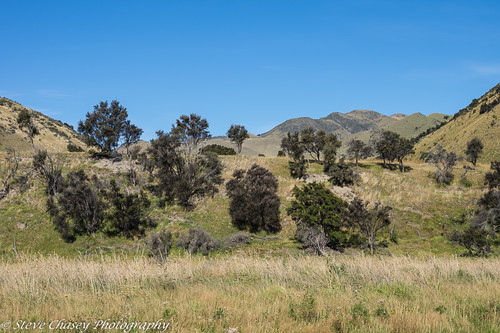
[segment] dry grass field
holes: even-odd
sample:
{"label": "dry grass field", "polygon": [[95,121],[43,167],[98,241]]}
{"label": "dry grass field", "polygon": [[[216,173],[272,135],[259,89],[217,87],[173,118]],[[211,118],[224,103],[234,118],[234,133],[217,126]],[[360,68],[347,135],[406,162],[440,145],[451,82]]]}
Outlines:
{"label": "dry grass field", "polygon": [[54,320],[94,323],[101,320],[128,322],[164,320],[171,323],[166,331],[177,332],[498,332],[500,325],[500,259],[418,258],[405,256],[373,257],[357,254],[322,257],[303,255],[262,256],[257,254],[234,253],[210,258],[185,256],[173,258],[162,264],[140,257],[123,259],[118,257],[64,259],[56,256],[45,257],[22,256],[15,260],[0,263],[0,321],[11,320],[13,326],[20,320],[49,323]]}

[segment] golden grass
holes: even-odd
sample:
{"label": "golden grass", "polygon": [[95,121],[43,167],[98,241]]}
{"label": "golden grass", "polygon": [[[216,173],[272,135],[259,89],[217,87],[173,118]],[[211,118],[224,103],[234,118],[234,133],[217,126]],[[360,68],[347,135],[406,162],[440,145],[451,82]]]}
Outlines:
{"label": "golden grass", "polygon": [[324,258],[308,255],[272,257],[235,253],[212,258],[192,257],[177,257],[161,265],[143,258],[121,259],[116,257],[65,259],[58,257],[35,257],[23,256],[14,261],[0,263],[0,320],[13,320],[49,321],[59,319],[93,322],[100,319],[123,320],[171,320],[170,332],[231,332],[231,328],[243,332],[329,332],[333,331],[386,332],[495,332],[500,325],[500,259],[431,258],[418,259],[405,256],[385,257],[367,257],[360,255],[335,255]]}

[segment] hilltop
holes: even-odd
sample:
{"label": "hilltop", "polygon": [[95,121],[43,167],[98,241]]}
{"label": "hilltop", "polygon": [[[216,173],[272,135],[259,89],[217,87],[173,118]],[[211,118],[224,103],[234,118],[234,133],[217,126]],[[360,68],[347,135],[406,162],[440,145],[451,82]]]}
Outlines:
{"label": "hilltop", "polygon": [[500,84],[498,84],[481,97],[472,101],[470,105],[459,111],[442,127],[420,140],[416,146],[416,155],[417,159],[423,152],[427,152],[439,145],[449,151],[453,151],[459,155],[463,156],[468,142],[474,137],[478,137],[484,143],[484,149],[483,153],[480,157],[480,161],[487,162],[500,159]]}
{"label": "hilltop", "polygon": [[19,151],[31,151],[31,146],[27,137],[19,128],[17,124],[17,118],[19,113],[23,110],[29,111],[32,116],[40,134],[36,136],[34,141],[35,145],[51,152],[63,152],[67,151],[67,145],[71,143],[84,149],[86,146],[80,139],[79,134],[75,131],[71,125],[62,122],[49,117],[39,112],[26,107],[16,102],[0,96],[0,151],[4,151],[10,148]]}

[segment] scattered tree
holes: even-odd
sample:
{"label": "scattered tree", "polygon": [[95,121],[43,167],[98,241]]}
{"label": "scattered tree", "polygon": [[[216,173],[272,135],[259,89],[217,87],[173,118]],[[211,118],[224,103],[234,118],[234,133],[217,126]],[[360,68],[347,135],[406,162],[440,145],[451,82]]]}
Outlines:
{"label": "scattered tree", "polygon": [[[328,246],[334,249],[342,250],[345,245],[348,238],[347,232],[343,227],[344,221],[347,211],[347,203],[339,198],[323,185],[315,182],[303,185],[301,188],[297,187],[293,188],[293,194],[295,198],[287,212],[296,223],[298,230],[305,231],[311,228],[316,228],[315,234],[323,232],[328,239]],[[299,240],[304,238],[298,235]]]}
{"label": "scattered tree", "polygon": [[179,147],[184,154],[186,154],[188,159],[199,154],[199,149],[201,144],[211,137],[208,130],[209,125],[206,119],[196,114],[192,114],[189,116],[183,115],[176,121],[176,125],[172,125],[171,135],[179,142]]}
{"label": "scattered tree", "polygon": [[246,130],[244,126],[238,125],[231,125],[231,126],[227,132],[227,135],[230,140],[231,141],[236,144],[237,148],[237,153],[240,154],[242,149],[243,142],[249,137],[248,131]]}
{"label": "scattered tree", "polygon": [[360,198],[355,198],[349,205],[349,216],[348,221],[366,240],[366,244],[369,248],[372,255],[373,255],[374,251],[379,244],[377,241],[377,234],[382,230],[388,227],[391,223],[389,213],[391,207],[383,205],[377,202],[371,209],[369,206],[369,202],[363,202]]}
{"label": "scattered tree", "polygon": [[33,118],[31,114],[28,110],[27,110],[22,109],[18,115],[17,122],[19,127],[28,137],[31,143],[33,153],[37,153],[36,152],[34,144],[34,136],[40,134],[34,122]]}
{"label": "scattered tree", "polygon": [[398,134],[394,132],[384,130],[375,135],[375,148],[378,154],[379,154],[379,158],[383,159],[384,167],[387,167],[387,162],[391,163],[395,160],[399,161],[401,171],[404,172],[404,158],[409,155],[414,153],[414,142],[408,139],[402,137]]}
{"label": "scattered tree", "polygon": [[472,163],[474,167],[475,170],[476,168],[477,159],[482,152],[484,146],[482,142],[479,138],[476,137],[472,139],[467,143],[467,148],[465,152],[468,161]]}
{"label": "scattered tree", "polygon": [[435,149],[427,154],[426,161],[427,163],[434,164],[436,168],[434,175],[435,181],[441,185],[446,184],[450,184],[454,177],[453,173],[453,169],[457,162],[458,158],[454,152],[448,152],[439,145],[434,148]]}
{"label": "scattered tree", "polygon": [[193,114],[189,117],[182,116],[170,133],[157,132],[158,138],[151,140],[151,146],[149,150],[158,183],[153,188],[153,192],[164,201],[172,201],[176,199],[179,204],[185,207],[194,207],[194,198],[216,193],[218,185],[222,183],[221,175],[223,167],[216,154],[208,153],[202,153],[198,147],[210,136],[207,130],[208,126],[206,120]]}
{"label": "scattered tree", "polygon": [[45,191],[47,195],[52,196],[56,195],[61,189],[64,185],[64,179],[62,175],[62,170],[63,166],[61,162],[56,160],[53,156],[47,153],[47,151],[41,150],[35,154],[33,158],[33,167],[35,174],[45,185]]}
{"label": "scattered tree", "polygon": [[103,192],[102,183],[94,176],[89,178],[82,169],[68,174],[63,187],[55,197],[49,197],[48,202],[48,211],[54,222],[56,228],[66,242],[71,242],[75,241],[77,236],[84,235],[87,237],[87,248],[89,238],[102,230],[105,215],[106,205],[103,199]]}
{"label": "scattered tree", "polygon": [[227,192],[230,199],[230,204],[229,211],[231,216],[232,222],[238,229],[243,230],[247,229],[251,232],[265,231],[269,233],[275,233],[281,230],[280,217],[280,200],[277,194],[278,186],[278,181],[271,172],[255,164],[248,171],[240,170],[234,171],[233,179],[229,180],[226,186]]}
{"label": "scattered tree", "polygon": [[344,158],[341,158],[338,163],[333,164],[329,169],[327,173],[329,177],[329,181],[334,185],[343,187],[344,186],[350,186],[359,181],[359,176],[355,172],[348,164],[344,162]]}
{"label": "scattered tree", "polygon": [[288,162],[291,177],[298,179],[305,179],[307,176],[307,172],[306,161],[303,155],[304,153],[304,147],[300,140],[299,133],[297,132],[292,133],[288,132],[286,137],[282,138],[281,146],[282,150],[293,160]]}
{"label": "scattered tree", "polygon": [[312,127],[306,127],[301,131],[300,136],[300,142],[305,150],[316,162],[320,163],[321,152],[323,151],[326,142],[327,136],[325,130],[319,130],[315,131]]}
{"label": "scattered tree", "polygon": [[355,139],[351,140],[348,144],[348,148],[347,152],[350,157],[355,160],[356,167],[358,167],[358,163],[359,159],[363,159],[368,157],[372,155],[372,151],[371,147],[359,140]]}
{"label": "scattered tree", "polygon": [[104,156],[109,156],[114,149],[116,149],[123,134],[126,123],[125,123],[128,116],[127,110],[114,99],[108,107],[108,101],[102,101],[97,105],[94,106],[94,112],[86,114],[86,121],[79,121],[78,130],[83,136],[84,142],[89,146],[97,147]]}
{"label": "scattered tree", "polygon": [[27,184],[29,177],[29,172],[25,170],[22,161],[22,157],[12,149],[7,149],[7,155],[5,158],[5,163],[0,169],[0,200],[4,199],[9,193],[13,187],[22,187]]}
{"label": "scattered tree", "polygon": [[325,138],[325,143],[322,150],[324,157],[324,172],[329,172],[329,170],[335,163],[336,158],[338,149],[342,146],[342,142],[338,140],[337,136],[334,134],[328,134]]}
{"label": "scattered tree", "polygon": [[141,135],[143,134],[143,130],[138,127],[130,122],[130,120],[126,120],[125,122],[124,120],[123,131],[123,138],[124,142],[123,145],[125,146],[126,152],[126,156],[130,159],[131,157],[129,149],[130,149],[130,146],[136,143],[140,140]]}
{"label": "scattered tree", "polygon": [[414,154],[414,144],[411,140],[401,137],[398,140],[395,152],[395,156],[398,161],[400,165],[400,171],[403,172],[405,171],[404,162],[403,164],[404,159],[406,156]]}
{"label": "scattered tree", "polygon": [[139,194],[129,193],[123,193],[114,179],[110,183],[110,189],[107,193],[107,197],[110,207],[106,215],[108,223],[106,232],[111,235],[122,235],[128,238],[140,237],[144,236],[146,229],[155,227],[156,223],[148,216],[147,211],[151,204],[145,193],[141,191]]}

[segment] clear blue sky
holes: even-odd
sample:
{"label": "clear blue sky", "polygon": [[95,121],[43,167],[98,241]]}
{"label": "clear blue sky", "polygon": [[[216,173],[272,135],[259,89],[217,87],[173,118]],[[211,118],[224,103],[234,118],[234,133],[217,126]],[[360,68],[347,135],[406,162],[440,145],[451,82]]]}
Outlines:
{"label": "clear blue sky", "polygon": [[452,114],[500,82],[500,1],[316,1],[312,0],[214,1],[1,1],[0,94],[75,126],[99,101],[117,99],[128,109],[130,119],[145,131],[144,139],[152,139],[158,129],[169,131],[172,123],[182,114],[197,113],[208,119],[212,135],[223,135],[231,124],[243,124],[254,134],[265,132],[286,119],[302,116],[320,118],[332,112],[347,112],[354,109],[370,109],[386,114],[419,112],[426,114],[437,112]]}

